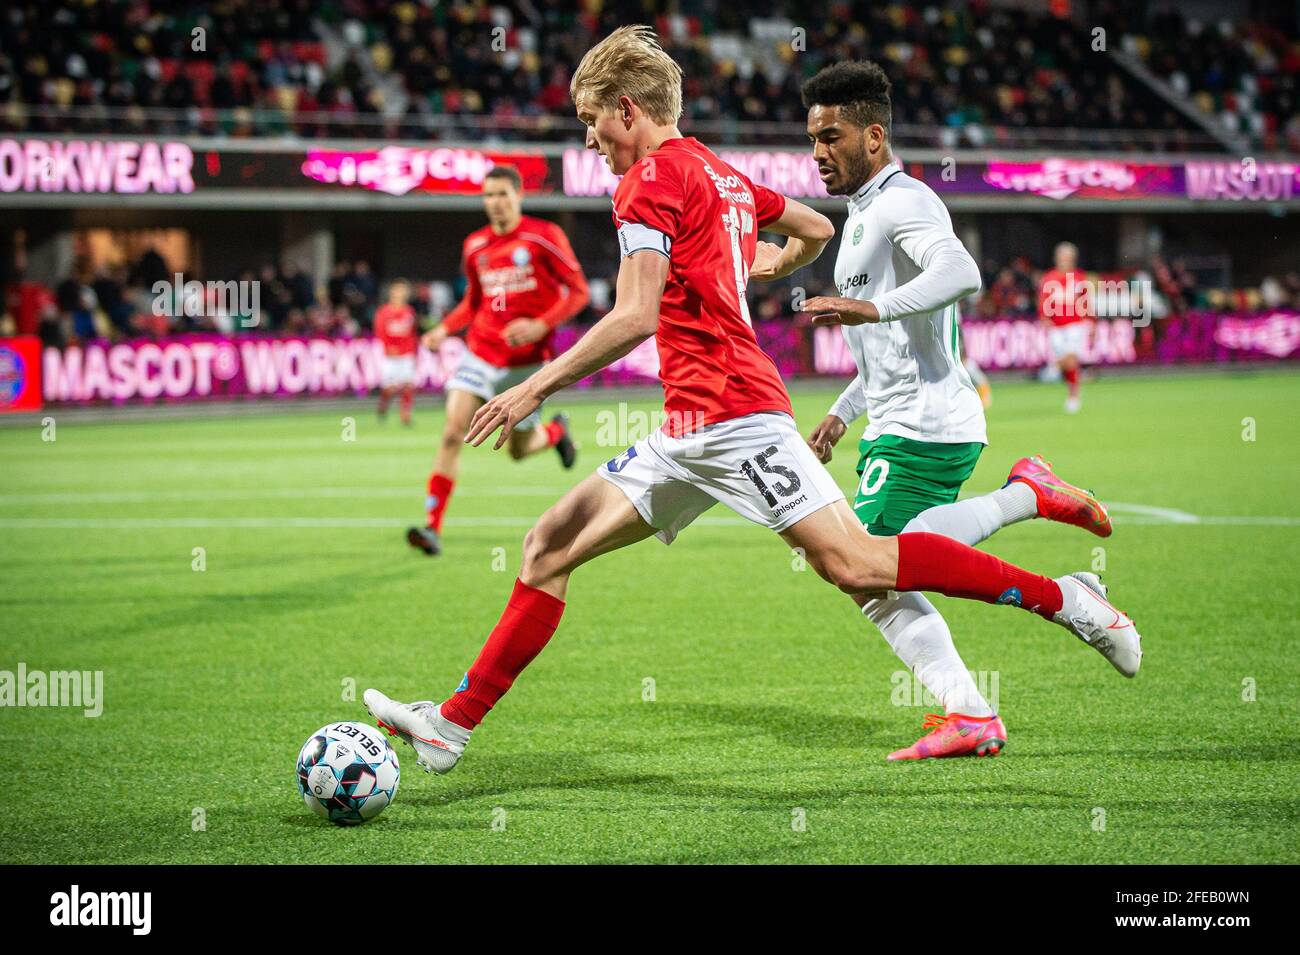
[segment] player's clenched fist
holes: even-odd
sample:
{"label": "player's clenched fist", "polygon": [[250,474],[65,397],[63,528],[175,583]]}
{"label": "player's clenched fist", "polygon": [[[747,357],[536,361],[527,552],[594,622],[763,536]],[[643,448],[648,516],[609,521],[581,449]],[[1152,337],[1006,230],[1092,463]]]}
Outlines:
{"label": "player's clenched fist", "polygon": [[879,322],[880,316],[876,307],[872,302],[833,296],[815,296],[804,301],[800,310],[806,313],[812,313],[812,322],[816,325],[856,325]]}
{"label": "player's clenched fist", "polygon": [[518,318],[506,325],[503,331],[503,336],[508,345],[516,347],[532,344],[541,340],[551,331],[550,327],[546,322],[531,318]]}
{"label": "player's clenched fist", "polygon": [[807,440],[808,444],[823,464],[830,462],[834,447],[846,432],[846,423],[834,414],[828,414],[816,427],[809,436]]}
{"label": "player's clenched fist", "polygon": [[437,351],[446,339],[448,334],[445,326],[440,324],[426,332],[421,338],[421,345],[425,348],[431,351]]}
{"label": "player's clenched fist", "polygon": [[782,247],[770,242],[757,241],[755,256],[749,272],[749,278],[755,281],[764,282],[774,280],[783,276],[779,273],[780,261],[782,254]]}
{"label": "player's clenched fist", "polygon": [[541,405],[543,398],[532,391],[529,381],[520,384],[501,393],[480,407],[473,416],[465,441],[477,448],[500,427],[501,433],[493,446],[493,450],[500,449],[508,440],[516,425],[531,414]]}

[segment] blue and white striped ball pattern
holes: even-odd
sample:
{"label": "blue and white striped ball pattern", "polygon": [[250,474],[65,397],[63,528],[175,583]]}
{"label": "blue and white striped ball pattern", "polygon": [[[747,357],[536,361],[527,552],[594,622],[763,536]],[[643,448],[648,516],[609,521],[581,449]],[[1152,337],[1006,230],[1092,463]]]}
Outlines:
{"label": "blue and white striped ball pattern", "polygon": [[299,789],[306,806],[317,814],[340,826],[360,825],[377,817],[394,798],[398,788],[400,769],[396,753],[379,731],[364,723],[344,721],[330,724],[315,732],[302,747],[297,761],[297,777]]}

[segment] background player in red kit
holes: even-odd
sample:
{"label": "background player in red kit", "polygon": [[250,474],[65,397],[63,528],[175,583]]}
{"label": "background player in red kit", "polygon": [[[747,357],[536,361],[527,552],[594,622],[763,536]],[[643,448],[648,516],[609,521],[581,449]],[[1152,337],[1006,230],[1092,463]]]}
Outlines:
{"label": "background player in red kit", "polygon": [[[527,379],[554,355],[552,340],[554,329],[580,312],[589,300],[587,281],[563,231],[552,222],[522,215],[522,179],[514,166],[494,166],[485,177],[482,194],[489,225],[471,234],[464,242],[462,264],[469,283],[464,298],[421,342],[435,351],[448,336],[467,328],[467,350],[447,387],[447,418],[439,452],[427,485],[426,526],[408,529],[407,542],[431,556],[440,552],[442,520],[457,477],[459,457],[472,416],[485,401]],[[517,460],[554,446],[566,470],[576,461],[576,448],[568,434],[567,415],[558,414],[542,427],[539,408],[518,424],[509,442],[509,453]]]}
{"label": "background player in red kit", "polygon": [[390,284],[388,301],[377,309],[374,318],[374,332],[383,345],[384,353],[378,413],[381,419],[385,418],[393,393],[400,391],[399,415],[403,424],[410,426],[416,371],[417,327],[415,310],[409,305],[410,285],[404,280],[399,279]]}
{"label": "background player in red kit", "polygon": [[1077,413],[1081,407],[1080,382],[1080,355],[1086,347],[1089,329],[1091,295],[1086,272],[1078,268],[1078,249],[1073,243],[1064,242],[1057,245],[1054,251],[1054,267],[1042,276],[1039,294],[1040,319],[1048,325],[1049,345],[1067,386],[1067,398],[1063,409],[1068,413]]}
{"label": "background player in red kit", "polygon": [[[550,639],[564,614],[569,577],[576,568],[596,557],[656,535],[665,543],[717,502],[776,532],[822,576],[862,606],[884,590],[933,590],[949,595],[1023,607],[1063,626],[1133,676],[1140,658],[1140,642],[1131,621],[1073,575],[1051,580],[929,532],[874,538],[862,527],[836,484],[795,426],[787,393],[773,361],[758,347],[744,300],[748,278],[781,278],[816,258],[835,233],[830,221],[812,209],[754,184],[676,126],[682,111],[681,71],[647,27],[623,27],[587,52],[570,85],[579,118],[587,127],[587,146],[604,156],[613,174],[624,176],[613,197],[621,260],[614,308],[565,354],[477,410],[467,439],[477,445],[501,429],[495,448],[508,442],[515,423],[533,413],[545,397],[606,366],[652,336],[658,341],[667,424],[599,468],[545,512],[525,538],[520,575],[503,615],[454,694],[442,702],[399,703],[375,689],[365,690],[364,704],[380,724],[414,747],[423,769],[444,773],[455,767],[474,729]],[[737,613],[776,614],[791,609],[764,605],[762,594],[742,591],[734,597]],[[783,248],[756,241],[760,228],[789,236]]]}

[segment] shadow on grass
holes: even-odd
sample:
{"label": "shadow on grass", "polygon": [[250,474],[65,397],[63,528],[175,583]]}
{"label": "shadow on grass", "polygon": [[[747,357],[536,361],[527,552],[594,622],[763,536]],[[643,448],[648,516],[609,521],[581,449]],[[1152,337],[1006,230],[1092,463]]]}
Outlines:
{"label": "shadow on grass", "polygon": [[1046,749],[1025,753],[1017,752],[1014,758],[1031,760],[1112,758],[1135,764],[1147,761],[1179,763],[1298,762],[1297,753],[1293,742],[1283,739],[1268,741],[1205,745],[1190,747],[1184,745],[1165,747],[1158,744],[1142,743],[1118,745],[1112,750],[1100,750],[1094,747],[1085,749]]}

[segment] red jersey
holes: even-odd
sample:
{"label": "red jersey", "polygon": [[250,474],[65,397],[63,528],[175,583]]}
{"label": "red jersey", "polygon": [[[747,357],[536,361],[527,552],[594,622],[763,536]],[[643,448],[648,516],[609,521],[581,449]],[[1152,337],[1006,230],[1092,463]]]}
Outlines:
{"label": "red jersey", "polygon": [[55,296],[51,290],[34,281],[23,281],[10,285],[7,290],[8,309],[14,315],[17,335],[37,334],[42,316],[55,305]]}
{"label": "red jersey", "polygon": [[671,264],[661,303],[656,338],[667,418],[663,431],[676,437],[704,426],[757,412],[792,412],[790,399],[774,362],[757,344],[744,291],[755,254],[758,230],[781,217],[786,206],[784,197],[747,179],[692,137],[671,139],[631,166],[614,194],[614,217],[623,256],[645,248],[666,256]]}
{"label": "red jersey", "polygon": [[1070,325],[1089,317],[1089,304],[1091,297],[1086,272],[1076,269],[1068,272],[1052,269],[1044,273],[1039,291],[1039,316],[1049,320],[1058,327]]}
{"label": "red jersey", "polygon": [[374,329],[376,335],[384,345],[385,354],[389,356],[400,356],[414,354],[417,349],[417,331],[415,310],[409,305],[396,305],[385,303],[377,308],[374,319]]}
{"label": "red jersey", "polygon": [[467,294],[442,322],[452,334],[468,326],[467,345],[474,354],[498,368],[536,364],[553,358],[552,333],[532,344],[512,347],[505,341],[504,330],[512,322],[521,318],[540,319],[553,329],[579,313],[589,300],[587,281],[562,229],[549,221],[523,216],[517,228],[504,235],[497,235],[488,225],[468,235],[463,246],[462,263],[468,282]]}

